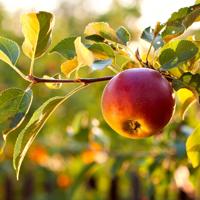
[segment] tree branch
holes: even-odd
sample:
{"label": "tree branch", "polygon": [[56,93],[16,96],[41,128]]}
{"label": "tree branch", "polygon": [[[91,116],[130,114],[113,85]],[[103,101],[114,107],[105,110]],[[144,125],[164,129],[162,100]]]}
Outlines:
{"label": "tree branch", "polygon": [[100,82],[109,80],[113,78],[113,76],[108,76],[97,78],[87,78],[71,79],[51,79],[41,78],[31,75],[29,75],[28,78],[30,81],[31,82],[35,84],[40,83],[81,83],[88,84],[96,82]]}

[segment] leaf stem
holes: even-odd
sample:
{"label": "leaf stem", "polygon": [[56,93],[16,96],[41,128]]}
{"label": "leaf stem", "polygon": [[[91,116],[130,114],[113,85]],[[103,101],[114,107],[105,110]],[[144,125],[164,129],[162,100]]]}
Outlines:
{"label": "leaf stem", "polygon": [[30,82],[29,78],[16,67],[17,66],[12,65],[11,67],[15,70],[15,72],[19,75],[25,80]]}
{"label": "leaf stem", "polygon": [[[32,75],[33,74],[34,60],[36,60],[34,59],[34,56],[31,58],[30,71],[29,71],[29,75]],[[34,55],[34,54],[33,54]]]}
{"label": "leaf stem", "polygon": [[146,60],[147,65],[148,64],[148,60],[149,56],[150,53],[154,42],[156,37],[154,35],[154,37],[151,43],[147,53]]}

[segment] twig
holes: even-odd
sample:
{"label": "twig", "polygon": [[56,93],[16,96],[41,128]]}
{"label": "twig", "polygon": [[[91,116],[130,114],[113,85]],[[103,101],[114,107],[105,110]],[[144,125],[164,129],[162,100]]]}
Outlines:
{"label": "twig", "polygon": [[87,78],[71,79],[51,79],[41,78],[31,75],[28,76],[29,80],[30,81],[35,84],[40,83],[81,83],[88,84],[96,82],[100,82],[109,80],[113,78],[113,76],[108,76],[97,78]]}

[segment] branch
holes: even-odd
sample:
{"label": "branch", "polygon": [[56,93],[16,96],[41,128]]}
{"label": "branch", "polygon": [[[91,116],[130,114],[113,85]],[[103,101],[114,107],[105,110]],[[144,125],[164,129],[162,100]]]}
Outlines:
{"label": "branch", "polygon": [[107,76],[99,78],[87,78],[71,79],[49,79],[41,78],[31,75],[28,76],[28,77],[30,81],[31,82],[35,84],[40,83],[81,83],[88,84],[92,83],[105,81],[109,80],[113,78],[113,76]]}

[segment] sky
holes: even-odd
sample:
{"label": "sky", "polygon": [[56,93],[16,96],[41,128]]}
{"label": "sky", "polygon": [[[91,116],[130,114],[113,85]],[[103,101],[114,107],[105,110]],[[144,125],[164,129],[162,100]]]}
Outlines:
{"label": "sky", "polygon": [[[186,6],[193,5],[195,1],[193,0],[141,0],[142,2],[141,11],[142,15],[137,24],[141,27],[146,27],[150,25],[154,26],[159,18],[160,22],[165,22],[167,18],[169,18],[170,14],[175,11],[182,7]],[[30,11],[37,10],[53,11],[58,7],[58,3],[62,1],[70,1],[70,3],[76,2],[79,0],[23,0],[0,0],[0,4],[1,2],[9,12],[12,12],[20,9],[22,11],[26,11],[24,12]],[[112,5],[112,0],[81,0],[88,2],[90,6],[89,5],[88,9],[96,9],[96,12],[101,13],[103,13],[109,10]],[[134,3],[134,0],[120,0],[122,3],[128,5]]]}

